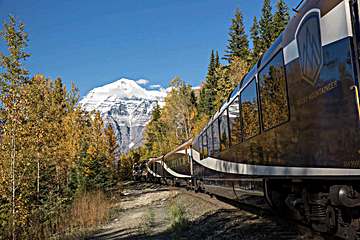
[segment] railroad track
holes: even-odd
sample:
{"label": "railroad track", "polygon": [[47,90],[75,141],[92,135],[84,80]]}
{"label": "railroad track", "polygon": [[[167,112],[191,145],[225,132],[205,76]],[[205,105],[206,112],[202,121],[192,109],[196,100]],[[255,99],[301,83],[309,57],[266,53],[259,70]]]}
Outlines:
{"label": "railroad track", "polygon": [[[211,236],[211,239],[266,239],[275,240],[279,239],[284,240],[323,240],[327,239],[336,240],[337,238],[325,235],[321,235],[310,228],[292,220],[286,219],[276,214],[267,204],[259,205],[252,204],[249,200],[245,202],[233,200],[218,196],[214,196],[212,197],[204,193],[196,193],[180,187],[169,187],[169,190],[176,190],[184,194],[189,195],[196,199],[209,203],[223,210],[214,212],[211,216],[207,216],[200,220],[195,224],[201,225],[205,224],[205,221],[213,221],[209,219],[215,216],[215,218],[222,219],[213,223],[214,228],[220,227],[223,230],[219,230],[219,235]],[[256,231],[256,227],[253,229],[257,232],[252,234],[246,230],[242,232],[241,224],[249,224],[254,223],[254,226],[260,222],[265,224],[260,224],[261,228]],[[234,217],[239,219],[238,221],[234,221]],[[225,216],[230,214],[230,217]],[[225,238],[222,236],[227,235]]]}

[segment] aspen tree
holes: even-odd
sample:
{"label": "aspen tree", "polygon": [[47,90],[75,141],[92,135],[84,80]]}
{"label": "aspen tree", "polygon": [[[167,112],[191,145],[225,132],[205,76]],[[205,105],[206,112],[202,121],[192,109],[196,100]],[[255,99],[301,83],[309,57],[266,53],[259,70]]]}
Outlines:
{"label": "aspen tree", "polygon": [[[11,197],[11,204],[12,238],[16,239],[16,227],[17,223],[16,208],[16,190],[18,182],[16,180],[18,174],[17,165],[18,165],[17,158],[19,147],[17,142],[21,128],[20,106],[21,96],[20,90],[22,85],[26,84],[28,80],[28,72],[23,66],[22,62],[31,56],[24,51],[27,45],[27,34],[23,23],[18,24],[13,16],[9,16],[9,22],[4,22],[3,29],[0,33],[0,37],[5,41],[8,48],[8,55],[0,54],[0,66],[1,70],[0,75],[0,83],[1,89],[0,96],[1,114],[0,118],[5,122],[2,128],[2,139],[3,161],[10,159]],[[7,185],[10,182],[5,180]]]}

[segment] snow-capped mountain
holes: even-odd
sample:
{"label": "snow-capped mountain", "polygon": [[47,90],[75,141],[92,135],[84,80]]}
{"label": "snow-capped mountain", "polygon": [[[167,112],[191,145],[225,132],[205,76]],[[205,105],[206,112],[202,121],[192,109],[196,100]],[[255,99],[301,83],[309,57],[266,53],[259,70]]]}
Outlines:
{"label": "snow-capped mountain", "polygon": [[80,102],[83,108],[87,111],[96,110],[100,112],[106,124],[111,124],[115,131],[120,148],[120,152],[126,152],[131,148],[141,145],[143,138],[143,132],[146,125],[151,120],[151,114],[156,104],[163,106],[164,104],[164,99],[167,93],[167,89],[152,90],[148,90],[140,86],[133,80],[123,78],[112,83],[91,90]]}

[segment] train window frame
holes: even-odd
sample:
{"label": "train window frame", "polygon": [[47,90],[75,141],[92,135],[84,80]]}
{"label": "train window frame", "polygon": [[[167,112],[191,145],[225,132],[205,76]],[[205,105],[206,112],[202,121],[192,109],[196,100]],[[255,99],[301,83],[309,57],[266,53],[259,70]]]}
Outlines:
{"label": "train window frame", "polygon": [[[208,156],[212,156],[214,151],[213,137],[212,124],[211,122],[207,127],[206,129],[207,137],[207,144],[208,152]],[[209,129],[210,131],[211,138],[209,140]],[[211,150],[210,152],[210,147],[209,147],[211,144]]]}
{"label": "train window frame", "polygon": [[239,92],[241,92],[241,90],[244,86],[245,85],[246,85],[245,79],[248,77],[249,73],[252,69],[251,67],[250,70],[250,71],[245,74],[240,81],[239,85],[240,87]]}
{"label": "train window frame", "polygon": [[[228,106],[226,106],[221,112],[217,118],[218,118],[219,132],[220,147],[220,151],[218,152],[222,152],[230,148],[231,147],[230,136],[229,121],[228,110]],[[219,119],[221,118],[225,111],[226,111],[226,115],[227,127],[226,126],[227,132],[227,147],[226,145],[224,149],[222,149],[222,145],[221,128]]]}
{"label": "train window frame", "polygon": [[[206,129],[205,129],[202,134],[202,141],[203,159],[207,158],[209,153],[208,148],[208,142],[207,133]],[[204,136],[206,140],[206,146],[204,143]],[[206,155],[204,150],[205,149],[205,145],[206,147]]]}
{"label": "train window frame", "polygon": [[[215,156],[221,152],[220,139],[220,132],[218,116],[215,118],[214,119],[211,124],[212,126],[212,133],[214,156]],[[215,140],[214,142],[215,136],[214,138],[215,134],[214,133],[217,128],[217,136],[216,136],[218,141],[217,144],[218,145],[216,149],[215,147]],[[216,128],[214,131],[215,126]]]}
{"label": "train window frame", "polygon": [[[288,81],[286,71],[286,67],[284,57],[283,48],[281,48],[274,54],[273,54],[271,58],[264,64],[261,67],[256,73],[257,85],[257,93],[258,97],[260,118],[261,132],[265,132],[273,129],[290,121],[291,116],[290,111],[290,104],[288,90]],[[285,90],[287,106],[287,112],[288,112],[287,116],[287,120],[279,123],[269,128],[265,128],[264,125],[263,109],[261,97],[260,78],[260,73],[272,62],[274,58],[276,58],[278,54],[280,54],[281,52],[282,60],[282,66],[284,70]]]}
{"label": "train window frame", "polygon": [[[239,144],[243,142],[242,125],[241,107],[241,98],[240,100],[241,91],[239,90],[238,94],[234,97],[230,103],[228,104],[226,109],[228,110],[227,113],[229,138],[229,147]],[[229,107],[237,100],[238,100],[238,108],[239,122],[239,126],[240,130],[238,138],[240,140],[234,143],[232,139],[232,133],[230,124],[231,124],[229,111]]]}
{"label": "train window frame", "polygon": [[[241,122],[241,134],[242,142],[244,142],[250,140],[250,139],[255,137],[262,133],[261,111],[260,103],[259,94],[258,80],[256,75],[251,78],[242,89],[239,95],[240,114]],[[244,132],[244,120],[242,108],[242,97],[241,99],[242,94],[253,81],[255,85],[256,100],[257,104],[257,114],[258,124],[257,133],[249,137],[245,137]]]}
{"label": "train window frame", "polygon": [[200,159],[204,158],[203,157],[203,146],[202,141],[203,143],[202,137],[203,139],[203,135],[201,132],[198,139],[199,152],[200,154]]}
{"label": "train window frame", "polygon": [[[228,102],[232,99],[235,99],[236,97],[236,95],[238,95],[241,89],[241,82],[239,82],[231,92],[227,99],[227,103]],[[229,105],[232,103],[228,104]]]}

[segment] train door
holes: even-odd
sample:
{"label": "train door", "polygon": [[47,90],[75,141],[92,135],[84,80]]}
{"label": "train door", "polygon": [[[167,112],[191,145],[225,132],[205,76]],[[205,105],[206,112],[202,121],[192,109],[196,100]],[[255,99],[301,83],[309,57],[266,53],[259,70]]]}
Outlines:
{"label": "train door", "polygon": [[192,151],[192,147],[191,145],[187,148],[186,149],[186,155],[187,155],[190,166],[190,174],[193,178],[194,173],[193,170],[193,166]]}
{"label": "train door", "polygon": [[354,39],[353,43],[354,53],[354,65],[356,72],[356,83],[354,87],[356,86],[358,88],[353,90],[355,91],[359,89],[360,59],[360,5],[359,0],[351,0],[350,3],[350,8],[352,24],[353,38]]}
{"label": "train door", "polygon": [[[319,136],[319,151],[316,152],[315,157],[320,160],[322,165],[333,167],[344,167],[349,168],[360,167],[359,163],[360,131],[359,125],[360,121],[359,94],[358,96],[359,83],[358,85],[359,62],[356,39],[350,36],[351,29],[347,29],[347,35],[340,28],[334,27],[333,31],[337,31],[339,34],[343,34],[341,38],[336,38],[322,39],[323,43],[322,49],[323,53],[323,61],[319,79],[318,81],[324,84],[308,98],[314,98],[318,103],[320,108],[319,119],[321,119]],[[327,28],[324,30],[330,32],[333,29]],[[344,6],[346,13],[346,3]],[[328,23],[325,27],[329,27]]]}
{"label": "train door", "polygon": [[[299,57],[297,62],[288,64],[287,71],[290,93],[293,114],[297,128],[297,134],[295,139],[297,152],[296,164],[314,167],[331,167],[360,168],[360,158],[359,154],[360,144],[358,92],[359,87],[358,83],[359,63],[357,43],[359,38],[353,32],[358,32],[359,26],[355,26],[355,30],[351,29],[351,18],[355,25],[359,25],[358,14],[357,2],[349,8],[349,1],[343,1],[330,9],[310,10],[304,14],[295,34]],[[353,18],[349,16],[352,8]],[[325,12],[321,16],[321,11]]]}
{"label": "train door", "polygon": [[360,141],[359,137],[360,131],[360,102],[359,98],[360,90],[360,83],[359,85],[360,77],[360,0],[350,0],[350,10],[352,25],[352,31],[353,35],[352,42],[353,53],[352,60],[353,58],[354,78],[354,85],[350,88],[353,93],[353,97],[355,102],[354,105],[356,109],[356,120],[355,118],[356,123],[354,129],[356,136],[355,145],[356,143],[356,149],[354,149],[356,155],[354,159],[347,162],[345,162],[345,167],[360,168]]}
{"label": "train door", "polygon": [[[359,154],[360,144],[360,119],[359,96],[359,71],[360,35],[359,0],[351,0],[349,1],[344,1],[336,6],[326,15],[322,17],[321,22],[326,28],[321,30],[323,59],[319,80],[325,83],[316,93],[313,98],[318,98],[321,103],[321,115],[323,131],[320,135],[319,146],[322,146],[321,151],[317,152],[324,162],[333,167],[360,168],[360,158]],[[334,25],[330,24],[335,17],[338,22]],[[340,9],[344,13],[340,15]]]}

